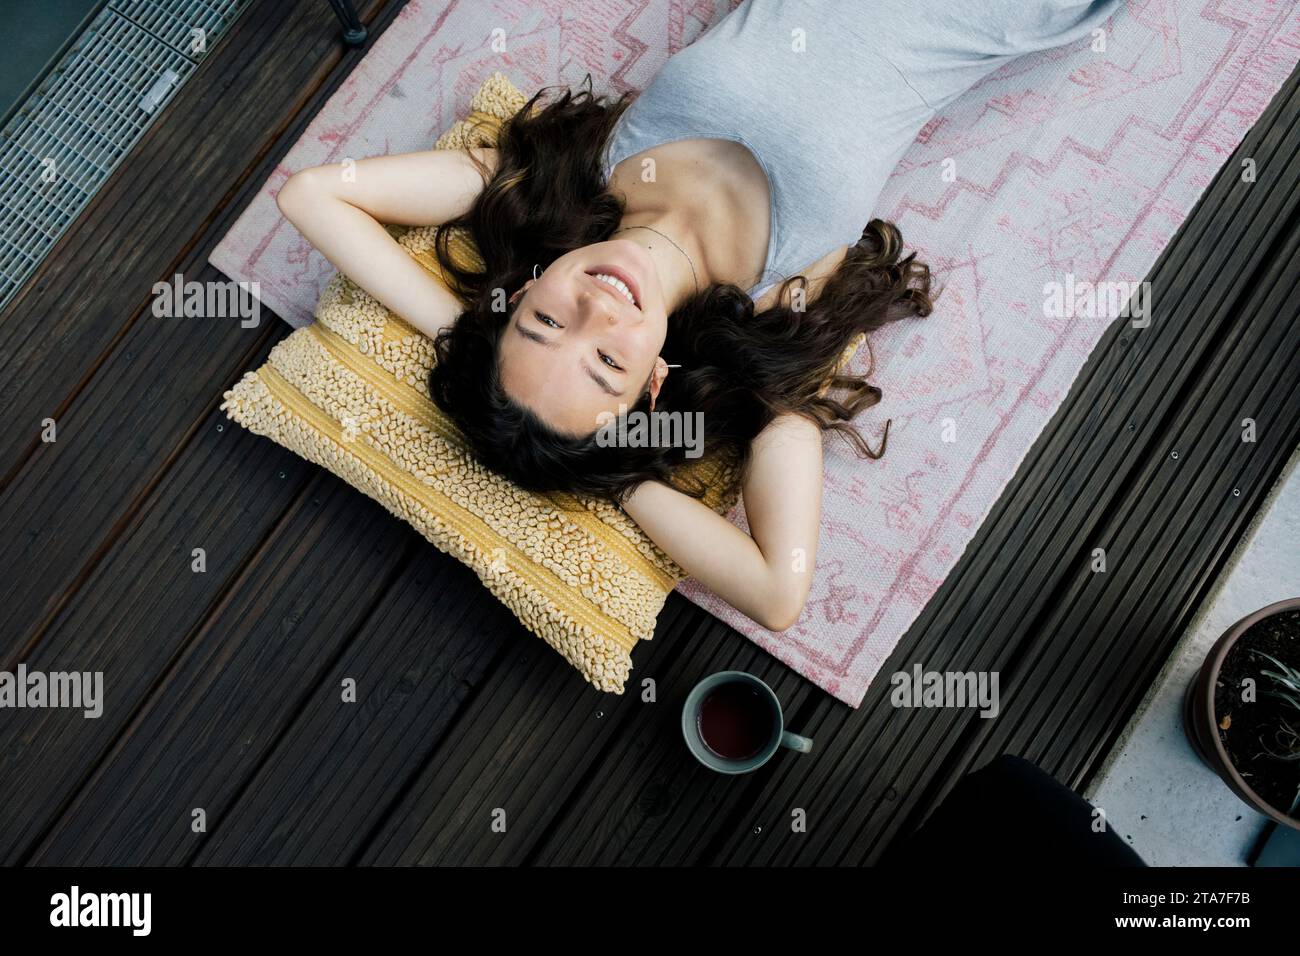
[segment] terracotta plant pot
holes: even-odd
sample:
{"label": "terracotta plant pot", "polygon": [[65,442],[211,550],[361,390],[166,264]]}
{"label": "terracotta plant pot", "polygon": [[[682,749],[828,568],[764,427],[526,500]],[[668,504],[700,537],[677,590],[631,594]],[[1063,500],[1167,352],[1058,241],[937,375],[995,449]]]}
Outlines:
{"label": "terracotta plant pot", "polygon": [[1211,648],[1201,668],[1187,689],[1184,710],[1184,727],[1190,743],[1202,761],[1219,775],[1233,792],[1259,813],[1283,825],[1300,830],[1300,821],[1262,799],[1245,780],[1231,762],[1218,732],[1215,708],[1215,689],[1222,665],[1239,638],[1255,623],[1274,614],[1300,609],[1300,598],[1291,598],[1264,607],[1243,618],[1228,629]]}

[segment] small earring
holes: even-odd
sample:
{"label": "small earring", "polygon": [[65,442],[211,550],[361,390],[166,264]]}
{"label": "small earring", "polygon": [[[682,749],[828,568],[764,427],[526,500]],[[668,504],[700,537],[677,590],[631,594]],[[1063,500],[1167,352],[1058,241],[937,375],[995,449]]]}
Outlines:
{"label": "small earring", "polygon": [[538,270],[538,264],[534,264],[533,279],[536,280],[540,278]]}
{"label": "small earring", "polygon": [[679,364],[667,364],[666,367],[669,369],[680,368],[683,367]]}

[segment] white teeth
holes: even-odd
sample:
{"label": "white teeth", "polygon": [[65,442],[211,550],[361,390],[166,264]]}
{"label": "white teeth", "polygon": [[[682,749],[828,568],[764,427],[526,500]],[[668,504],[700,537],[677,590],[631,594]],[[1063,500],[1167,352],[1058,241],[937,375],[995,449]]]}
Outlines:
{"label": "white teeth", "polygon": [[610,285],[621,293],[632,304],[636,307],[636,300],[627,285],[616,277],[605,274],[596,273],[593,277]]}

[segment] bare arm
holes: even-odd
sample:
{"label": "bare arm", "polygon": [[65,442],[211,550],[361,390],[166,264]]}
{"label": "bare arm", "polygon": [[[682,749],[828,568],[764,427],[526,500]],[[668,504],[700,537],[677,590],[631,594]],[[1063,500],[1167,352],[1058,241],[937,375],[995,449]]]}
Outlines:
{"label": "bare arm", "polygon": [[[337,268],[384,305],[432,338],[462,311],[460,301],[405,252],[380,224],[439,225],[468,211],[483,184],[479,172],[462,150],[428,150],[307,168],[291,176],[280,189],[276,203],[289,221]],[[477,147],[473,153],[494,171],[497,150]]]}
{"label": "bare arm", "polygon": [[787,415],[779,417],[755,439],[750,467],[741,489],[751,534],[747,534],[694,498],[658,482],[645,482],[630,495],[624,509],[650,538],[684,570],[732,606],[768,630],[781,631],[793,625],[802,612],[810,590],[819,535],[822,488],[822,439],[819,427],[801,416]]}

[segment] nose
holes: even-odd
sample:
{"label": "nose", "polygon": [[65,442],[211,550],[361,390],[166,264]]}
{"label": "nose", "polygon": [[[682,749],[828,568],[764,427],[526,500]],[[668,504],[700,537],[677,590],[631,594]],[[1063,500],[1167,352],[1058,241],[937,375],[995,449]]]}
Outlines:
{"label": "nose", "polygon": [[598,289],[587,289],[581,291],[579,297],[580,309],[587,320],[599,322],[603,321],[611,326],[618,325],[623,319],[622,312],[606,293]]}

